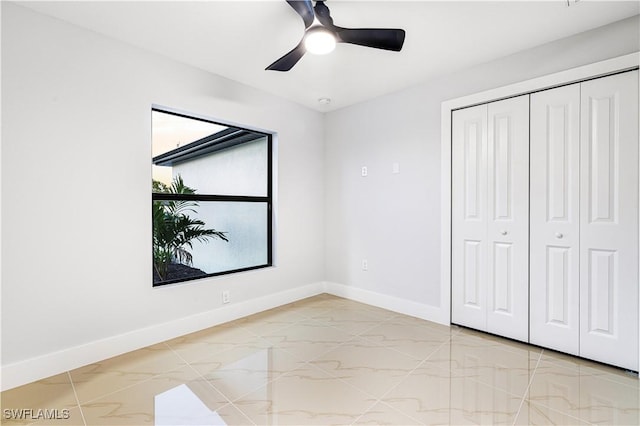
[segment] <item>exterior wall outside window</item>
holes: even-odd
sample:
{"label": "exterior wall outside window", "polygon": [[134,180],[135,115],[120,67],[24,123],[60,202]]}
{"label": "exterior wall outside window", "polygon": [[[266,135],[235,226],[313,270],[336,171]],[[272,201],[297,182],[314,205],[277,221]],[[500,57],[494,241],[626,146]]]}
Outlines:
{"label": "exterior wall outside window", "polygon": [[[203,221],[210,227],[227,233],[228,242],[217,239],[206,242],[195,242],[191,251],[193,256],[193,267],[209,273],[215,273],[239,269],[268,263],[268,238],[267,231],[268,207],[267,203],[242,202],[199,202],[197,217]],[[268,139],[264,137],[257,140],[249,142],[178,164],[173,167],[173,176],[181,176],[185,184],[203,194],[258,196],[267,196],[268,175]]]}

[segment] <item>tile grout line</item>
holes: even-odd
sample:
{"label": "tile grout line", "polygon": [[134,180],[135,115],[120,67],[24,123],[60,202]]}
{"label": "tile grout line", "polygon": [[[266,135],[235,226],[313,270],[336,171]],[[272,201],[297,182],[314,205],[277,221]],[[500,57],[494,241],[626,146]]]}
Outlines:
{"label": "tile grout line", "polygon": [[237,409],[245,418],[255,425],[255,422],[248,417],[240,408],[233,404],[232,400],[212,383],[202,374],[194,367],[190,364],[186,364],[197,376],[197,378],[204,380],[206,384],[217,392],[224,397],[227,402],[220,407],[216,409],[216,411],[220,409],[230,405]]}
{"label": "tile grout line", "polygon": [[[212,383],[189,362],[184,358],[168,344],[164,342],[170,350],[174,352],[176,356],[183,360],[190,369],[195,372],[197,376],[203,380],[213,389],[221,394],[228,402],[219,408],[225,407],[230,405],[239,411],[251,424],[256,425],[254,421],[243,411],[237,405],[233,404],[232,400]],[[220,354],[227,351],[223,351],[218,353]],[[229,351],[234,349],[230,348]],[[261,338],[261,336],[255,336]]]}
{"label": "tile grout line", "polygon": [[514,425],[518,418],[524,404],[525,399],[526,399],[529,392],[530,387],[534,379],[539,365],[541,361],[544,350],[541,350],[540,354],[538,355],[538,359],[534,368],[533,373],[530,378],[521,400],[520,403],[519,407],[517,411],[512,424]]}
{"label": "tile grout line", "polygon": [[[202,355],[199,357],[190,361],[183,357],[178,350],[165,341],[166,342],[161,342],[164,344],[181,360],[187,365],[188,365],[202,361],[214,356],[225,353],[234,349],[238,345],[244,344],[249,342],[241,343],[229,343],[231,346],[214,352],[206,355]],[[256,341],[261,341],[265,343],[270,343],[265,337],[257,335],[253,335],[252,338]],[[217,344],[220,342],[211,342],[203,341],[197,343],[208,343]]]}
{"label": "tile grout line", "polygon": [[[451,336],[460,334],[460,329],[457,332],[453,334],[444,342],[439,346],[427,357],[423,360],[410,372],[403,378],[403,380],[391,388],[379,398],[377,402],[382,404],[395,410],[420,424],[424,424],[414,417],[388,404],[385,401],[381,400],[396,388],[401,385],[404,380],[416,370],[426,363],[433,355],[448,343],[452,342]],[[469,379],[480,384],[499,391],[509,395],[513,395],[512,393],[495,387],[485,383],[473,379]],[[521,404],[515,416],[514,423],[519,414],[523,402],[521,399]],[[542,357],[542,353],[541,351],[536,366],[534,369],[534,374],[536,368]],[[524,394],[525,396],[531,381],[531,379]],[[437,369],[446,370],[436,366],[433,367]],[[450,375],[451,371],[449,371]]]}
{"label": "tile grout line", "polygon": [[[319,354],[315,354],[311,359],[301,360],[300,365],[294,369],[280,375],[265,385],[233,400],[231,403],[248,418],[252,421],[234,402],[272,383],[276,382],[288,374],[303,369],[305,366],[319,371],[344,385],[349,387],[371,397],[372,401],[370,406],[354,419],[353,424],[379,402],[378,397],[336,376],[330,372],[311,363],[316,359],[359,338],[384,348],[384,346],[361,337],[357,334],[349,332],[339,327],[322,320],[318,315],[311,317],[306,317],[305,319],[299,320],[289,326],[286,326],[281,329],[288,328],[297,324],[310,321],[331,329],[336,329],[349,335],[349,339],[340,343],[334,347],[328,349]],[[370,327],[365,329],[361,333],[374,328],[390,320],[395,317],[391,317],[380,321]],[[293,353],[284,348],[278,347],[278,344],[271,342],[275,347],[284,352],[297,359],[299,358]],[[326,314],[334,309],[328,309],[321,314]],[[303,313],[298,314],[305,316]],[[266,340],[264,336],[261,337]]]}
{"label": "tile grout line", "polygon": [[84,425],[87,426],[86,418],[85,417],[83,413],[82,407],[79,401],[79,400],[75,387],[70,371],[66,371],[67,375],[71,384],[75,399],[79,409],[82,420]]}
{"label": "tile grout line", "polygon": [[[262,386],[242,394],[233,400],[227,397],[228,400],[230,400],[230,404],[243,414],[253,425],[259,426],[258,423],[254,422],[252,418],[245,413],[236,403],[247,396],[264,388],[276,382],[288,374],[299,370],[306,365],[313,367],[308,361],[303,361],[302,364],[292,370],[286,372],[281,374],[273,379],[269,381]],[[277,348],[284,351],[288,353],[286,350]]]}
{"label": "tile grout line", "polygon": [[336,380],[342,384],[359,392],[369,397],[372,401],[371,405],[367,407],[364,411],[357,416],[352,424],[353,424],[360,418],[369,411],[379,402],[379,398],[375,395],[329,372],[320,367],[313,364],[309,361],[306,363],[312,368],[318,370],[323,373],[329,376],[332,380]]}
{"label": "tile grout line", "polygon": [[[263,386],[257,388],[246,393],[235,399],[233,399],[226,395],[223,391],[219,389],[212,383],[189,362],[187,361],[176,352],[179,357],[184,360],[188,367],[196,373],[198,377],[202,379],[213,389],[218,392],[227,400],[227,404],[225,404],[222,408],[230,405],[239,411],[252,425],[256,425],[252,418],[247,415],[241,408],[237,406],[234,402],[235,401],[260,389],[265,386],[283,376],[281,375],[277,377]],[[221,354],[227,351],[222,351],[217,354]],[[266,340],[260,336],[256,336],[264,340]],[[232,348],[227,350],[230,351],[234,349]]]}
{"label": "tile grout line", "polygon": [[[581,418],[557,409],[551,407],[546,404],[538,402],[533,405],[539,405],[544,407],[552,411],[573,419],[580,422],[591,425],[594,425],[594,423],[585,420]],[[529,389],[530,385],[533,380],[533,377],[536,373],[542,359],[545,349],[542,349],[538,362],[536,365],[535,369],[525,395],[525,399]],[[556,364],[552,363],[556,367],[564,369],[571,370],[571,368]],[[522,407],[524,399],[521,404]],[[520,411],[519,409],[518,414],[519,416]]]}
{"label": "tile grout line", "polygon": [[[448,343],[451,343],[451,335],[449,338],[428,355],[426,358],[421,361],[395,385],[390,388],[377,399],[377,400],[368,410],[361,414],[356,421],[363,416],[372,408],[379,403],[384,405],[400,413],[410,419],[414,420],[419,424],[423,424],[423,422],[404,412],[386,403],[383,399],[386,396],[403,383],[406,378],[408,377],[425,363],[428,361],[431,356],[443,347]],[[401,353],[403,352],[397,351]]]}
{"label": "tile grout line", "polygon": [[165,341],[166,342],[162,342],[169,350],[187,365],[191,366],[190,365],[190,363],[184,358],[170,345]]}
{"label": "tile grout line", "polygon": [[[234,399],[230,398],[210,382],[189,362],[179,354],[169,345],[165,343],[168,347],[193,370],[200,377],[206,381],[208,385],[222,394],[229,403],[225,405],[230,405],[237,409],[245,418],[255,425],[253,419],[246,414],[242,409],[235,404],[235,402],[279,380],[288,374],[300,370],[306,366],[317,369],[350,387],[360,391],[360,389],[327,372],[323,369],[312,364],[313,359],[301,360],[300,364],[295,368],[280,375],[271,380],[263,386],[254,389]],[[320,324],[324,327],[334,328],[344,332],[346,331],[318,319],[317,316],[308,316],[298,312],[299,319],[272,332],[284,330],[299,324],[309,321]],[[271,342],[264,336],[257,333],[245,327],[239,325],[239,327],[251,333],[256,337],[269,343],[280,350],[296,359],[300,359],[296,355],[286,349],[278,347],[277,343]],[[350,335],[350,339],[337,345],[336,347],[329,349],[316,357],[321,356],[330,351],[356,339],[359,336],[346,332]],[[374,400],[371,406],[367,408],[366,412],[372,408],[378,401]],[[330,308],[322,312],[322,315],[332,310]],[[371,327],[372,328],[390,319],[389,318]],[[362,417],[363,413],[355,419]]]}
{"label": "tile grout line", "polygon": [[[236,398],[230,398],[218,388],[217,388],[193,366],[185,360],[188,366],[192,369],[210,385],[214,389],[222,394],[229,402],[227,405],[231,405],[244,415],[251,423],[255,425],[255,422],[239,407],[234,403],[237,401],[279,380],[286,375],[301,369],[306,365],[313,366],[308,360],[300,360],[300,365],[293,369],[279,375],[266,383],[265,384],[240,395]],[[278,347],[277,344],[270,342],[263,336],[256,336],[268,343],[272,344],[274,348],[282,351],[297,360],[299,360],[299,358],[291,352],[283,348]],[[220,352],[218,354],[233,350],[233,348],[228,349]],[[297,324],[297,321],[290,326]],[[301,321],[305,321],[308,319],[304,319]],[[184,360],[181,356],[180,358]],[[288,328],[289,326],[284,327]]]}
{"label": "tile grout line", "polygon": [[[234,404],[230,398],[219,389],[212,384],[209,380],[184,358],[176,351],[169,345],[165,342],[163,342],[166,346],[188,366],[197,376],[199,378],[205,381],[207,385],[213,389],[218,392],[226,399],[227,403],[222,406],[221,408],[225,407],[230,405],[239,411],[251,424],[255,425],[255,423],[247,414]],[[218,354],[225,352],[227,351],[223,351]],[[229,351],[234,349],[230,348]],[[255,336],[258,337],[262,336]]]}
{"label": "tile grout line", "polygon": [[[558,362],[559,360],[551,358],[545,358],[544,362],[548,363],[559,369],[570,371],[576,373],[581,372],[583,368],[593,369],[597,369],[598,365],[592,366],[587,365],[583,366],[577,365],[575,367]],[[615,374],[611,372],[602,372],[597,374],[589,373],[593,376],[606,381],[633,389],[637,389],[637,385],[628,384],[610,377]],[[577,357],[579,356],[567,355],[578,359],[578,361],[589,361],[589,359]],[[604,367],[612,368],[617,370],[624,371],[622,369],[614,366],[610,366],[603,364]],[[634,376],[633,379],[639,380],[640,378]]]}
{"label": "tile grout line", "polygon": [[[390,321],[397,317],[391,317],[381,322],[377,325],[361,332],[361,333],[355,336],[371,343],[373,343],[379,346],[385,347],[399,353],[409,357],[413,359],[419,359],[414,356],[408,353],[402,351],[398,349],[393,346],[386,345],[362,335],[364,333],[372,330]],[[446,340],[441,344],[425,359],[421,360],[419,364],[422,364],[426,360],[434,353],[438,350],[446,343],[451,341],[452,334],[450,332]],[[439,331],[433,330],[438,334],[444,334]],[[455,334],[456,335],[460,333],[459,329]]]}
{"label": "tile grout line", "polygon": [[[98,400],[117,393],[131,388],[147,382],[152,380],[157,377],[161,376],[165,374],[172,373],[186,367],[183,365],[170,370],[164,371],[160,373],[152,375],[144,379],[109,392],[90,399],[82,403],[87,404],[92,403]],[[161,342],[161,343],[166,345],[166,342]],[[174,351],[175,356],[176,355]]]}

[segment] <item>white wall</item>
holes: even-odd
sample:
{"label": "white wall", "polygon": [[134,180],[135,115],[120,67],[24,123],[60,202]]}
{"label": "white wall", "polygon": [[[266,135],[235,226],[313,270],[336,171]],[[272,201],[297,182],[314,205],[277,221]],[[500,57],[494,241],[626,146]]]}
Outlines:
{"label": "white wall", "polygon": [[[450,284],[440,282],[440,118],[441,103],[446,100],[626,54],[640,50],[639,21],[637,16],[616,23],[430,81],[409,89],[327,114],[325,120],[325,176],[326,278],[335,292],[388,306],[395,306],[436,321],[447,321],[449,306],[440,306],[441,294]],[[392,174],[393,162],[399,163],[400,174]],[[367,258],[369,271],[362,271],[361,260]],[[368,177],[360,176],[362,166],[368,166]]]}
{"label": "white wall", "polygon": [[[209,312],[201,326],[216,321],[216,311],[229,313],[229,307],[221,308],[221,290],[231,290],[232,305],[284,292],[291,295],[323,280],[323,120],[321,114],[267,94],[2,1],[2,332],[3,388],[85,362],[148,344],[153,340],[193,327],[194,321],[180,329],[173,327],[183,319]],[[151,104],[167,106],[230,122],[277,132],[278,167],[277,260],[277,267],[152,289],[151,260]],[[35,366],[42,370],[26,374],[28,369]]]}

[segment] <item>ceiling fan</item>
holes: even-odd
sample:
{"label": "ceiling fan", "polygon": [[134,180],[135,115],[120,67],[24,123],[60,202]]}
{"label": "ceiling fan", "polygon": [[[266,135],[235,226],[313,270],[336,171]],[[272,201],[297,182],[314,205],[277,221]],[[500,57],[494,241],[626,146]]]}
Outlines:
{"label": "ceiling fan", "polygon": [[334,24],[328,8],[323,0],[316,1],[314,6],[311,0],[286,0],[289,5],[302,17],[305,27],[305,33],[301,41],[296,47],[267,67],[266,70],[289,71],[302,57],[306,52],[322,54],[331,52],[337,43],[349,43],[369,47],[394,51],[401,51],[405,37],[405,31],[401,29],[380,29],[364,28],[352,29],[339,27]]}

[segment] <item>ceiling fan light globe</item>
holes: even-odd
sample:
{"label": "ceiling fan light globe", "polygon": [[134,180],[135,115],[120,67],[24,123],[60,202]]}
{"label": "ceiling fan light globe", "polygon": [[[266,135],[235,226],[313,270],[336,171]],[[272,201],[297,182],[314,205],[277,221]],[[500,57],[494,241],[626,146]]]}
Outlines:
{"label": "ceiling fan light globe", "polygon": [[304,46],[307,52],[318,55],[322,55],[327,54],[334,50],[336,43],[335,35],[323,28],[316,28],[308,31],[304,38]]}

